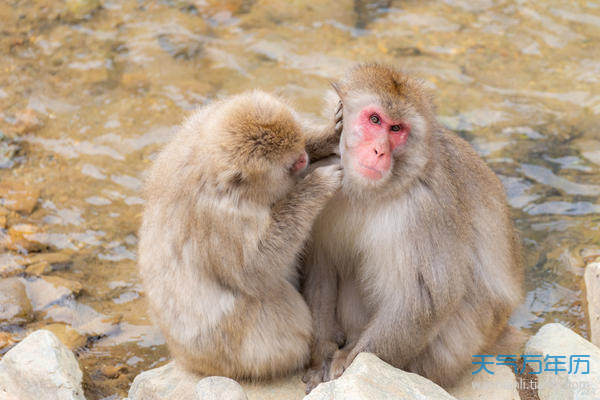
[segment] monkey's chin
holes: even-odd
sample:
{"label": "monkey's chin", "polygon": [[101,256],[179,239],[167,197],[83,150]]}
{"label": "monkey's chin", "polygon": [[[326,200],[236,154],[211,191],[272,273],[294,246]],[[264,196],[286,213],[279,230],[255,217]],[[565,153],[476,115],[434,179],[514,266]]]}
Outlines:
{"label": "monkey's chin", "polygon": [[362,176],[368,179],[373,181],[377,181],[381,179],[387,171],[381,171],[371,167],[369,167],[359,162],[357,166],[357,172]]}

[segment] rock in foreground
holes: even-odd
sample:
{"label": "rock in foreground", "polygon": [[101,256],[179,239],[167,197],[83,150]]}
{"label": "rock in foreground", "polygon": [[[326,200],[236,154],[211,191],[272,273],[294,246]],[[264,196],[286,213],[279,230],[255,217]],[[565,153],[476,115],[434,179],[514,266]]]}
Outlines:
{"label": "rock in foreground", "polygon": [[352,400],[356,399],[367,400],[389,399],[406,400],[420,400],[424,399],[435,400],[450,400],[455,399],[443,389],[431,381],[419,375],[400,370],[384,362],[374,355],[369,353],[360,353],[340,378],[317,386],[304,400]]}
{"label": "rock in foreground", "polygon": [[[552,323],[543,326],[527,343],[524,354],[533,355],[541,355],[544,360],[547,356],[552,360],[554,356],[567,356],[563,360],[565,364],[558,366],[567,370],[556,373],[544,370],[538,377],[538,393],[541,400],[576,400],[598,399],[600,395],[600,349],[569,329],[557,323]],[[576,355],[590,356],[584,358],[589,360],[589,369],[580,364],[576,373],[569,373],[570,363],[570,357]],[[543,364],[547,369],[549,360],[545,360]],[[590,372],[586,374],[582,374],[586,370]],[[539,369],[536,364],[535,369]]]}
{"label": "rock in foreground", "polygon": [[5,399],[34,400],[85,400],[81,384],[82,380],[82,373],[73,353],[62,344],[55,335],[46,330],[39,330],[30,334],[26,338],[5,354],[0,363],[0,398]]}
{"label": "rock in foreground", "polygon": [[[212,377],[202,378],[185,371],[172,361],[164,366],[143,372],[135,378],[129,392],[129,400],[200,399],[204,400],[213,398],[227,400],[273,400],[302,399],[304,395],[304,386],[299,375],[290,376],[283,379],[261,383],[252,383],[242,382],[241,385],[234,381],[223,377]],[[229,397],[223,397],[220,393],[228,393]]]}

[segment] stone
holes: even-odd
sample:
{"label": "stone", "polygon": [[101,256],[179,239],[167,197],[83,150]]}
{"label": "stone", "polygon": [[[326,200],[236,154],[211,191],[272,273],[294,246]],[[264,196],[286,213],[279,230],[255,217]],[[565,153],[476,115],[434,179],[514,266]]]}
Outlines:
{"label": "stone", "polygon": [[66,15],[68,19],[75,21],[83,19],[87,17],[101,7],[101,3],[100,0],[67,0],[66,3],[67,13]]}
{"label": "stone", "polygon": [[[163,366],[143,372],[135,378],[129,392],[129,400],[189,399],[205,399],[206,394],[199,398],[198,385],[201,381],[202,377],[195,375],[184,370],[173,361]],[[304,390],[305,386],[302,382],[299,375],[294,375],[272,381],[264,382],[239,382],[248,400],[271,400],[300,399],[304,397]],[[204,388],[215,380],[208,380],[199,387]],[[236,392],[241,396],[238,387],[228,382],[228,387],[236,387]],[[208,379],[218,378],[219,381],[226,378],[210,377]],[[246,397],[232,397],[236,399]]]}
{"label": "stone", "polygon": [[494,374],[489,374],[485,371],[481,371],[475,374],[470,373],[462,379],[460,383],[449,390],[449,393],[458,399],[465,400],[521,400],[517,388],[517,382],[513,372],[508,366],[499,366],[493,369]]}
{"label": "stone", "polygon": [[101,370],[102,374],[106,377],[110,379],[115,379],[119,377],[121,373],[125,373],[129,370],[126,366],[122,365],[106,365],[101,368]]}
{"label": "stone", "polygon": [[20,324],[33,320],[32,306],[27,295],[25,287],[21,281],[17,278],[6,278],[4,279],[0,279],[0,324],[4,324],[8,323],[13,324]]}
{"label": "stone", "polygon": [[2,240],[2,243],[7,249],[22,252],[22,251],[29,252],[40,251],[45,249],[48,247],[37,240],[35,235],[39,230],[36,226],[29,224],[18,224],[9,228],[7,233]]}
{"label": "stone", "polygon": [[199,400],[246,400],[248,399],[241,385],[234,380],[225,377],[217,376],[212,376],[201,379],[196,386],[195,390],[196,396]]}
{"label": "stone", "polygon": [[[600,349],[571,330],[557,323],[551,323],[543,326],[534,336],[530,338],[525,347],[525,355],[541,355],[544,360],[548,356],[566,356],[565,364],[560,367],[567,370],[556,373],[544,370],[548,367],[548,362],[543,362],[545,367],[543,372],[537,376],[538,382],[538,395],[541,400],[585,400],[597,399],[600,392]],[[589,374],[581,374],[588,369],[583,363],[579,365],[579,373],[568,373],[569,369],[570,359],[574,355],[589,355]],[[535,363],[532,367],[536,372],[539,367]]]}
{"label": "stone", "polygon": [[304,400],[335,400],[350,399],[372,400],[381,399],[416,400],[429,399],[438,400],[451,400],[455,398],[433,382],[419,375],[400,370],[386,363],[371,353],[360,353],[355,359],[342,376],[335,380],[323,383],[316,387]]}
{"label": "stone", "polygon": [[41,128],[43,125],[43,123],[34,110],[30,109],[26,109],[17,113],[16,116],[15,132],[18,134],[26,134],[34,132]]}
{"label": "stone", "polygon": [[83,288],[82,284],[76,281],[56,276],[44,276],[41,278],[50,283],[56,287],[62,287],[66,288],[75,295],[79,294]]}
{"label": "stone", "polygon": [[151,400],[174,399],[195,399],[195,385],[199,378],[185,371],[172,361],[164,366],[146,371],[136,376],[130,388],[128,396],[131,400]]}
{"label": "stone", "polygon": [[25,214],[31,214],[37,204],[40,193],[40,189],[31,188],[17,182],[3,180],[2,185],[0,185],[0,205],[9,210],[16,211]]}
{"label": "stone", "polygon": [[24,265],[29,265],[38,263],[42,262],[46,262],[52,266],[52,270],[66,269],[72,264],[71,255],[66,253],[60,252],[54,253],[41,253],[35,254],[30,256],[25,260]]}
{"label": "stone", "polygon": [[10,333],[6,332],[0,332],[0,350],[1,350],[9,346],[10,346],[16,342],[15,338]]}
{"label": "stone", "polygon": [[82,387],[82,373],[72,352],[64,346],[56,336],[47,330],[39,330],[32,333],[6,353],[0,362],[0,398],[27,400],[38,400],[42,398],[46,400],[85,400]]}
{"label": "stone", "polygon": [[25,270],[26,274],[33,276],[40,276],[48,273],[52,271],[52,268],[49,263],[45,261],[42,261],[37,263],[29,265]]}
{"label": "stone", "polygon": [[586,291],[589,321],[590,325],[591,342],[597,346],[600,345],[600,262],[594,262],[586,266],[584,276]]}
{"label": "stone", "polygon": [[[16,275],[22,272],[24,268],[22,256],[6,252],[2,253],[0,245],[0,277],[4,278]],[[0,243],[1,241],[1,234],[0,236]]]}
{"label": "stone", "polygon": [[67,347],[72,350],[80,348],[86,345],[87,341],[87,337],[81,334],[76,330],[70,326],[65,324],[59,323],[55,323],[44,326],[43,329],[47,330],[51,332]]}
{"label": "stone", "polygon": [[0,229],[4,229],[6,226],[6,216],[0,216]]}

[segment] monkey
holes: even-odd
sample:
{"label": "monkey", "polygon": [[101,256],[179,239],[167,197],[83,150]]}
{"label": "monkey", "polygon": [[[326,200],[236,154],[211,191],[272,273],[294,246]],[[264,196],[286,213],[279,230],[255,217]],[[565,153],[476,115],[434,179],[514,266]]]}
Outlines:
{"label": "monkey", "polygon": [[452,387],[472,363],[472,355],[483,354],[494,345],[517,343],[509,339],[514,328],[507,324],[509,316],[522,299],[523,273],[519,238],[511,220],[504,190],[498,178],[465,140],[441,126],[436,120],[432,97],[421,82],[389,66],[378,64],[362,64],[353,68],[338,82],[333,83],[343,103],[343,127],[339,147],[344,174],[341,187],[315,220],[304,266],[303,293],[313,316],[315,333],[310,365],[303,378],[308,392],[319,383],[339,377],[359,352],[370,352],[396,367],[419,374],[446,388]]}
{"label": "monkey", "polygon": [[151,316],[163,332],[167,345],[176,362],[188,370],[200,375],[216,375],[239,379],[257,380],[273,378],[305,367],[309,359],[312,336],[312,317],[298,287],[297,259],[308,237],[314,219],[341,184],[342,169],[339,165],[317,168],[303,177],[309,158],[305,145],[315,159],[329,153],[339,140],[334,121],[319,129],[306,127],[292,108],[276,97],[261,91],[251,91],[223,99],[200,108],[191,115],[154,161],[145,183],[145,202],[139,234],[139,269]]}

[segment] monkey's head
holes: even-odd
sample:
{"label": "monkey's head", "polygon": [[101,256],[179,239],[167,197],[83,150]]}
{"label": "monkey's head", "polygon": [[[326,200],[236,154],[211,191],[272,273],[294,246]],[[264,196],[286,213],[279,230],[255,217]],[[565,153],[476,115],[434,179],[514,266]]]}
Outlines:
{"label": "monkey's head", "polygon": [[366,187],[374,189],[387,187],[386,183],[392,179],[396,182],[401,181],[405,183],[417,175],[429,159],[430,137],[434,121],[432,105],[421,84],[405,76],[391,67],[377,64],[365,64],[354,68],[339,82],[332,84],[343,102],[343,130],[340,142],[340,151],[344,168],[345,187],[352,186],[362,189]]}
{"label": "monkey's head", "polygon": [[229,190],[260,201],[273,202],[289,191],[295,182],[308,165],[308,158],[305,148],[305,140],[295,114],[291,108],[279,99],[261,91],[255,91],[230,98],[220,110],[223,116],[222,125],[222,136],[220,140],[220,149],[224,154],[227,164],[222,175]]}

